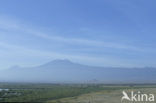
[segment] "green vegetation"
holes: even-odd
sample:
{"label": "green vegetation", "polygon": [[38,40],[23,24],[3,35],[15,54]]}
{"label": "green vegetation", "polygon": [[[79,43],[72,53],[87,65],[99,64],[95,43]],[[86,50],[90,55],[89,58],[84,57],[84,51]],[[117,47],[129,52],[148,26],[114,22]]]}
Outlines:
{"label": "green vegetation", "polygon": [[[120,85],[112,85],[94,84],[30,84],[32,83],[27,84],[9,83],[0,83],[0,88],[2,89],[0,92],[0,102],[45,102],[53,100],[56,100],[64,98],[71,97],[75,98],[80,95],[90,93],[104,91],[105,93],[109,93],[109,92],[122,89],[143,88],[156,87],[154,86],[138,86]],[[9,89],[7,90],[2,90],[4,89]]]}
{"label": "green vegetation", "polygon": [[103,87],[90,85],[70,85],[52,84],[9,84],[5,83],[7,84],[2,84],[1,83],[0,88],[6,88],[10,90],[8,91],[1,91],[0,93],[2,100],[1,98],[1,102],[34,102],[43,102],[47,100],[59,99],[60,98],[70,97],[77,96],[81,94],[92,92],[99,91],[103,89]]}

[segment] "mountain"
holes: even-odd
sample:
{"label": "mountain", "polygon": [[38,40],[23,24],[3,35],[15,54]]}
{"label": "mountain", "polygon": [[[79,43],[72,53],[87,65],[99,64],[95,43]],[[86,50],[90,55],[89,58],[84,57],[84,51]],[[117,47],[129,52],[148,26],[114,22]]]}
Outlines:
{"label": "mountain", "polygon": [[39,66],[33,67],[23,67],[15,66],[11,68],[9,68],[5,70],[1,70],[0,73],[0,82],[31,82],[50,83],[156,83],[156,68],[149,67],[141,68],[129,68],[109,67],[99,67],[83,65],[76,63],[74,63],[68,60],[55,60],[50,62]]}

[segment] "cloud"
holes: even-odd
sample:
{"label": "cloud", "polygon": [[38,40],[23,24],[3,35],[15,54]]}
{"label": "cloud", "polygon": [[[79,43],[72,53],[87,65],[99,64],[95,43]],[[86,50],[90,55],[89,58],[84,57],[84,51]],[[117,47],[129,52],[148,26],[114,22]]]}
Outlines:
{"label": "cloud", "polygon": [[[2,52],[4,51],[0,51],[0,57],[1,57],[5,56],[4,57],[9,59],[12,58],[13,58],[14,62],[13,60],[12,62],[18,63],[17,64],[22,61],[18,61],[19,59],[17,58],[20,58],[20,60],[28,58],[38,59],[39,58],[43,59],[43,63],[44,62],[45,62],[44,60],[51,60],[58,59],[62,58],[67,59],[80,63],[88,64],[93,65],[97,65],[98,63],[98,66],[102,66],[101,64],[105,63],[105,66],[110,66],[108,65],[117,66],[122,66],[120,61],[119,60],[117,61],[113,58],[108,57],[106,58],[105,56],[105,58],[93,56],[91,58],[90,56],[78,55],[71,54],[59,53],[47,51],[31,49],[20,46],[9,44],[2,42],[0,42],[0,48],[3,47],[9,50]],[[16,61],[16,59],[18,59],[17,62]],[[30,63],[25,63],[28,64]],[[29,62],[28,60],[27,62]]]}
{"label": "cloud", "polygon": [[66,38],[67,37],[60,36],[53,34],[49,34],[42,32],[39,30],[33,29],[33,27],[28,27],[30,26],[26,24],[28,23],[19,22],[18,20],[14,20],[3,16],[0,16],[0,28],[3,29],[10,31],[14,31],[28,33],[35,36],[39,37],[43,39],[59,42],[65,44],[63,43],[68,44],[74,44],[78,45],[94,47],[103,48],[108,48],[117,49],[126,50],[137,51],[141,52],[139,51],[144,51],[145,49],[131,45],[125,44],[114,42],[109,42],[94,40],[92,40],[88,38],[87,39],[85,38],[74,38],[70,37]]}
{"label": "cloud", "polygon": [[[109,48],[115,54],[116,50],[123,51],[119,53],[125,56],[112,55],[111,53],[110,55],[106,54],[98,54],[94,53],[90,54],[84,55],[82,51],[82,53],[64,52],[63,48],[62,51],[56,50],[35,49],[31,47],[25,47],[19,44],[11,44],[8,42],[0,41],[0,49],[4,48],[8,50],[1,51],[3,50],[0,51],[0,57],[4,58],[8,57],[8,61],[11,58],[22,58],[23,60],[26,58],[33,58],[33,60],[38,60],[40,57],[40,61],[44,62],[44,60],[63,59],[69,59],[76,62],[80,63],[103,66],[133,66],[141,64],[141,60],[139,64],[137,64],[139,59],[133,58],[136,59],[135,61],[131,59],[131,60],[124,54],[122,54],[124,50],[126,50],[131,53],[131,51],[138,52],[155,52],[155,50],[154,49],[150,49],[138,47],[137,46],[124,44],[113,41],[114,42],[109,42],[94,40],[87,38],[82,38],[84,37],[79,38],[65,37],[54,34],[53,34],[42,32],[38,29],[34,29],[35,27],[27,25],[27,23],[20,22],[20,21],[8,18],[4,18],[0,16],[0,29],[8,32],[5,34],[8,35],[7,33],[11,33],[13,36],[12,31],[16,33],[21,33],[33,35],[34,37],[38,37],[45,40],[46,41],[53,41],[60,43],[64,46],[72,44],[72,45],[76,46],[73,48],[77,48],[77,45],[83,46],[89,48],[85,48],[85,50],[99,50],[97,51],[103,50]],[[74,49],[69,47],[71,46],[69,46],[68,49]],[[2,59],[0,62],[3,62]],[[37,27],[35,28],[39,28],[41,27]],[[32,61],[28,61],[26,62],[30,62]],[[15,62],[18,63],[18,62],[19,61]],[[78,47],[79,50],[80,48]]]}
{"label": "cloud", "polygon": [[1,29],[14,30],[19,30],[20,28],[20,22],[19,22],[16,20],[11,19],[6,16],[2,15],[0,15],[0,27]]}

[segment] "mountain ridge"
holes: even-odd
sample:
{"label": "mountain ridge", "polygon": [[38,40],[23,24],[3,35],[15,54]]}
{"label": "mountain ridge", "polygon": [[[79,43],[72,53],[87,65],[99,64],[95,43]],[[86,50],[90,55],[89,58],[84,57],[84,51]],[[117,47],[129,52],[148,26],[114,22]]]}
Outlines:
{"label": "mountain ridge", "polygon": [[96,83],[142,83],[156,83],[156,68],[149,68],[151,67],[145,68],[130,68],[110,67],[103,67],[89,66],[71,62],[71,61],[64,59],[66,60],[57,60],[51,61],[47,63],[38,66],[32,67],[23,67],[15,66],[14,68],[1,71],[0,74],[0,83],[1,81],[12,82],[38,82],[51,83],[55,81],[56,82],[65,82],[69,81],[75,83],[81,82],[79,83],[96,80]]}

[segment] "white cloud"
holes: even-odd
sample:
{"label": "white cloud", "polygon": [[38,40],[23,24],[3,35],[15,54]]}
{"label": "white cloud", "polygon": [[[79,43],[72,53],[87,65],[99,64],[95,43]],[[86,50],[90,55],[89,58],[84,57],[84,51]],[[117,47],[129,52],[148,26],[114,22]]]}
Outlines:
{"label": "white cloud", "polygon": [[[64,58],[69,59],[76,62],[87,64],[97,65],[106,66],[131,66],[140,65],[136,63],[138,62],[136,60],[135,63],[130,60],[126,59],[118,58],[115,57],[102,54],[104,56],[82,55],[78,54],[78,55],[70,53],[62,53],[54,51],[36,50],[37,49],[27,48],[22,46],[11,44],[1,41],[0,42],[0,48],[2,47],[8,49],[7,51],[0,51],[0,57],[6,58],[7,55],[8,59],[14,56],[19,56],[16,58],[20,58],[21,55],[23,59],[30,57],[35,59],[33,60],[38,60],[34,58],[42,58],[44,62],[45,58],[47,59],[45,60],[50,59],[48,60],[55,59]],[[93,49],[98,48],[102,50],[103,48],[107,48],[123,50],[127,50],[131,52],[131,51],[140,52],[154,51],[153,49],[151,50],[134,46],[133,45],[121,44],[123,43],[110,42],[100,41],[83,38],[68,38],[61,36],[60,36],[53,34],[53,35],[42,32],[39,31],[41,30],[34,29],[28,25],[24,23],[24,24],[18,21],[19,20],[14,20],[7,18],[2,18],[0,15],[0,29],[8,31],[11,33],[11,31],[21,32],[30,34],[34,36],[39,37],[46,40],[54,41],[62,43],[63,45],[70,44],[74,44],[78,45],[87,46],[93,48]],[[16,63],[18,64],[18,60]],[[2,59],[1,62],[3,62]]]}
{"label": "white cloud", "polygon": [[39,30],[34,29],[28,25],[22,23],[17,20],[13,20],[6,17],[0,16],[0,28],[3,29],[10,31],[15,31],[19,32],[18,31],[31,34],[38,37],[45,39],[59,42],[69,44],[76,44],[86,46],[96,47],[103,48],[108,48],[121,49],[126,50],[139,51],[143,51],[146,49],[138,47],[131,45],[123,44],[115,42],[109,42],[94,40],[83,38],[67,38],[62,36],[58,36],[57,34],[57,36],[54,34],[50,34],[44,33]]}
{"label": "white cloud", "polygon": [[[0,51],[0,57],[2,58],[3,56],[8,59],[13,58],[14,58],[15,61],[11,61],[17,64],[20,64],[18,63],[22,61],[18,61],[24,59],[29,58],[30,58],[30,57],[34,59],[35,60],[42,57],[43,61],[41,60],[44,64],[44,60],[51,60],[58,59],[62,58],[67,59],[80,63],[95,65],[103,66],[103,63],[105,63],[105,66],[110,66],[108,65],[117,66],[124,66],[129,64],[125,64],[121,65],[122,64],[121,61],[118,60],[118,61],[113,58],[107,57],[104,58],[100,57],[96,57],[92,56],[92,57],[82,55],[66,54],[59,53],[53,52],[44,51],[32,49],[30,49],[23,47],[15,45],[5,43],[1,42],[0,43],[0,47],[4,47],[8,49],[7,51]],[[30,64],[30,65],[33,63],[27,63],[25,64]],[[43,63],[39,63],[37,64],[41,64]],[[24,60],[25,62],[27,61],[25,60]],[[3,61],[0,62],[3,63]],[[17,58],[17,62],[16,60]],[[27,62],[29,62],[28,60]],[[21,59],[18,59],[19,58]]]}

